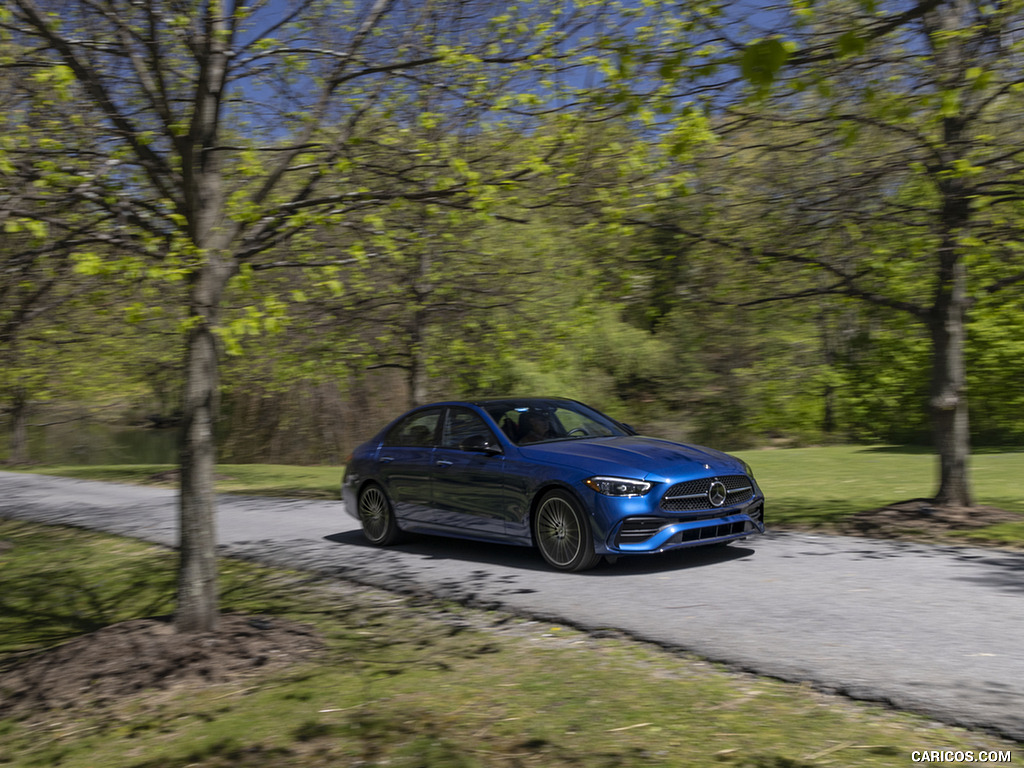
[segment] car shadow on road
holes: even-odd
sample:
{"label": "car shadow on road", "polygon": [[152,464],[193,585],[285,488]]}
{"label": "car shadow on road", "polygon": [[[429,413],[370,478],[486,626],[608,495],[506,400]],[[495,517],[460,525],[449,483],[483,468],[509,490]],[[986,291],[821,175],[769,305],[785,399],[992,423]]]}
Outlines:
{"label": "car shadow on road", "polygon": [[975,569],[982,568],[988,569],[984,574],[961,576],[961,580],[1005,591],[1024,593],[1024,553],[1012,551],[1000,551],[994,550],[990,552],[965,551],[956,552],[955,556],[958,561]]}
{"label": "car shadow on road", "polygon": [[[404,552],[435,560],[455,560],[522,570],[557,572],[546,563],[535,549],[510,545],[419,534],[408,534],[405,541],[388,547],[386,551]],[[749,542],[736,542],[728,546],[705,546],[681,549],[653,555],[620,556],[613,564],[603,560],[594,568],[575,575],[609,577],[677,571],[701,567],[708,567],[748,558],[756,552]],[[325,536],[326,541],[371,551],[377,549],[368,543],[359,531],[351,530]]]}
{"label": "car shadow on road", "polygon": [[748,542],[738,542],[727,545],[714,545],[680,549],[649,556],[622,556],[613,564],[606,564],[590,573],[609,576],[639,574],[686,570],[694,568],[704,568],[747,559],[755,555],[756,547]]}

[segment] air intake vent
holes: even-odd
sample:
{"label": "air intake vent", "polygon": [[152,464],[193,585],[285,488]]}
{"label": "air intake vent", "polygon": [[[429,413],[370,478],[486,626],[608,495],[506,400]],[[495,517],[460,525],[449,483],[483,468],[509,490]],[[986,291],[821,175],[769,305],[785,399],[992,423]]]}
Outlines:
{"label": "air intake vent", "polygon": [[617,544],[639,543],[648,539],[657,533],[661,528],[679,522],[675,519],[669,519],[657,517],[632,517],[623,521],[616,539]]}

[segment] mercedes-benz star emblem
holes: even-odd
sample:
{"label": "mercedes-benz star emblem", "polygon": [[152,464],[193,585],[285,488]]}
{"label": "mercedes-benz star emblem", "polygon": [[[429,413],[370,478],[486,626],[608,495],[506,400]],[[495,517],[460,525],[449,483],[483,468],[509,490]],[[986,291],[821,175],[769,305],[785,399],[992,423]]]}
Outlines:
{"label": "mercedes-benz star emblem", "polygon": [[725,486],[722,482],[716,480],[711,483],[708,492],[708,497],[709,501],[713,507],[719,507],[724,504],[727,496],[727,490]]}

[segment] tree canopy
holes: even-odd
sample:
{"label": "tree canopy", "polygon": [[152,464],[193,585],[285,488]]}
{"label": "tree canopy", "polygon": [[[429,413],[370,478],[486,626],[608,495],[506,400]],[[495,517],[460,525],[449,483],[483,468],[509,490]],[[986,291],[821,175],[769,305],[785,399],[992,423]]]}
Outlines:
{"label": "tree canopy", "polygon": [[117,359],[163,392],[175,378],[181,386],[181,566],[177,626],[184,631],[211,628],[216,620],[213,470],[225,424],[305,386],[322,402],[382,399],[359,378],[401,370],[395,403],[449,394],[568,393],[706,440],[914,437],[930,421],[940,465],[938,501],[969,506],[967,392],[989,404],[974,430],[996,440],[1020,439],[1024,426],[1009,406],[1019,401],[1021,288],[1024,283],[1021,52],[1024,11],[1019,0],[979,4],[950,0],[799,0],[740,19],[729,3],[581,2],[240,0],[11,0],[0,13],[1,216],[7,236],[0,251],[0,340],[7,407],[12,413],[57,384],[69,349],[85,349],[74,371],[96,358]]}

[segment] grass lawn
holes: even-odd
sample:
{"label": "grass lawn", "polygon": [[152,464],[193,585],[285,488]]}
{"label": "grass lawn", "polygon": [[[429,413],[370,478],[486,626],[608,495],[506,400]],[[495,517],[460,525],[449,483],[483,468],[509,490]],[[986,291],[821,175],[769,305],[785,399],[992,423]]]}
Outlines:
{"label": "grass lawn", "polygon": [[[750,464],[766,496],[766,512],[770,525],[827,528],[858,512],[912,499],[929,497],[937,487],[937,459],[929,450],[891,446],[833,446],[827,447],[736,452]],[[971,477],[977,504],[996,507],[1021,514],[1021,520],[967,531],[950,532],[943,535],[946,540],[966,542],[983,541],[1019,546],[1024,542],[1024,452],[984,452],[971,457]]]}
{"label": "grass lawn", "polygon": [[[187,684],[142,691],[93,707],[85,690],[78,704],[55,710],[0,712],[0,765],[13,767],[112,768],[322,768],[359,765],[425,768],[714,766],[722,768],[805,768],[809,766],[910,766],[913,750],[1010,751],[1018,761],[1022,746],[981,733],[942,726],[921,717],[817,693],[809,688],[731,671],[714,664],[618,638],[588,636],[560,626],[428,602],[225,559],[220,565],[225,612],[269,614],[313,626],[325,643],[321,656],[293,665],[214,684]],[[0,695],[11,664],[103,624],[168,612],[176,562],[172,551],[145,543],[77,530],[0,520],[0,561],[5,586],[0,593]]]}

